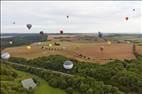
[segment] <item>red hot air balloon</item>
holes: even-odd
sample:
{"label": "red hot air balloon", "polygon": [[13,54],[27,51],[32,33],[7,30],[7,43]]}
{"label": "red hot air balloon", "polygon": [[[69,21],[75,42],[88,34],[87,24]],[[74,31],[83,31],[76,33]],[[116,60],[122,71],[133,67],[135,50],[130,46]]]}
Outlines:
{"label": "red hot air balloon", "polygon": [[100,49],[101,52],[103,52],[104,48],[104,46],[101,46]]}
{"label": "red hot air balloon", "polygon": [[125,17],[126,22],[129,18],[127,17]]}
{"label": "red hot air balloon", "polygon": [[63,30],[60,30],[60,34],[63,34]]}

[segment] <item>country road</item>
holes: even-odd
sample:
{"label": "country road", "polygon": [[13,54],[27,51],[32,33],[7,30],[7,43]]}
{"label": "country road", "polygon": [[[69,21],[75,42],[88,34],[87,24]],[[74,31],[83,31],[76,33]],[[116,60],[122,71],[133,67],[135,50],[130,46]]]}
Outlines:
{"label": "country road", "polygon": [[27,65],[15,63],[13,62],[5,62],[8,64],[16,65],[20,66],[24,66],[29,67],[40,70],[49,71],[51,71],[53,73],[60,74],[66,76],[71,76],[71,77],[75,76],[67,73],[56,71],[43,68],[35,67]]}

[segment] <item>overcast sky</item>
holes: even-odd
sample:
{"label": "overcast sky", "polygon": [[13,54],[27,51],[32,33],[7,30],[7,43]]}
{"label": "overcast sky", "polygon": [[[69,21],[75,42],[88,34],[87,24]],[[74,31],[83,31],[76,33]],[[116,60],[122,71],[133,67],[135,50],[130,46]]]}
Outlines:
{"label": "overcast sky", "polygon": [[[47,33],[57,33],[62,29],[64,32],[69,33],[95,33],[99,31],[105,33],[142,33],[142,1],[2,1],[1,5],[1,29],[2,33],[37,33],[41,31],[42,30]],[[26,24],[31,24],[33,25],[31,30],[30,31],[26,28]],[[125,16],[129,18],[127,22],[125,19]],[[66,15],[70,17],[67,19]],[[14,21],[17,24],[13,24]],[[135,11],[132,10],[135,9]]]}

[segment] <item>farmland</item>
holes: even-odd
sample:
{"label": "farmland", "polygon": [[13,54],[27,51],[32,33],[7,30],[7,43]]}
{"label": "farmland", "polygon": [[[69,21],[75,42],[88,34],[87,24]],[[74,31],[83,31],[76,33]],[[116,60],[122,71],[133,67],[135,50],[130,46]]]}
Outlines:
{"label": "farmland", "polygon": [[[35,43],[31,44],[31,49],[27,49],[26,46],[27,45],[15,47],[5,49],[4,51],[5,51],[9,52],[12,56],[17,57],[21,57],[25,58],[30,59],[43,56],[56,55],[61,55],[66,56],[72,58],[73,58],[84,61],[93,62],[95,61],[97,63],[105,63],[111,60],[117,59],[122,60],[126,59],[130,60],[131,59],[135,59],[135,57],[133,53],[132,45],[134,44],[130,43],[113,43],[109,44],[106,42],[96,42],[92,43],[86,42],[66,42],[62,41],[61,43],[60,41],[57,43],[60,43],[60,46],[56,46],[53,41],[49,41],[51,42],[42,42],[41,44]],[[136,52],[139,52],[137,53],[142,54],[142,46],[136,46]],[[100,47],[104,47],[103,51],[100,51]],[[52,47],[47,46],[50,44],[52,44]]]}

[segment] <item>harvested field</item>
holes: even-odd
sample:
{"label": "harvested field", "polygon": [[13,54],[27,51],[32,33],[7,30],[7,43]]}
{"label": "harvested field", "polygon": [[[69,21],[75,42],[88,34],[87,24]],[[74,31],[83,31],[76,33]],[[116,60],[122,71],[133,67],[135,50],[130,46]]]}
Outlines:
{"label": "harvested field", "polygon": [[[120,44],[114,43],[110,44],[104,43],[84,43],[66,42],[61,42],[59,43],[62,45],[58,46],[53,45],[52,47],[48,47],[48,45],[49,43],[43,43],[39,45],[37,44],[36,43],[31,45],[32,48],[31,49],[27,49],[26,46],[24,46],[9,48],[8,48],[3,51],[8,51],[12,56],[21,57],[23,57],[29,59],[43,56],[56,55],[63,55],[72,58],[78,59],[82,61],[87,61],[100,63],[102,64],[107,62],[113,59],[117,59],[121,60],[128,59],[135,59],[133,52],[132,44],[126,44],[118,43]],[[137,52],[141,54],[142,54],[142,46],[137,46],[136,49]],[[100,50],[101,46],[103,49],[104,50]],[[52,42],[50,43],[52,44],[54,43]]]}

